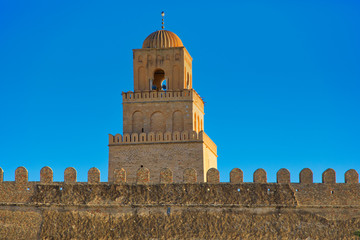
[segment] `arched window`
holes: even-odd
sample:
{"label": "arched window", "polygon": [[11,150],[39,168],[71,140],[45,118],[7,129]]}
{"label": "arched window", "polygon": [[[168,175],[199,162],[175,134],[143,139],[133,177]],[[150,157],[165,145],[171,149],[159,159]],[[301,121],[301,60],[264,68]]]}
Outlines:
{"label": "arched window", "polygon": [[161,83],[161,89],[164,91],[168,90],[167,89],[167,79],[164,79]]}
{"label": "arched window", "polygon": [[154,79],[152,85],[153,86],[152,90],[158,90],[156,91],[162,90],[162,86],[163,82],[165,79],[165,74],[164,70],[160,69],[156,69],[158,70],[155,70],[154,75]]}

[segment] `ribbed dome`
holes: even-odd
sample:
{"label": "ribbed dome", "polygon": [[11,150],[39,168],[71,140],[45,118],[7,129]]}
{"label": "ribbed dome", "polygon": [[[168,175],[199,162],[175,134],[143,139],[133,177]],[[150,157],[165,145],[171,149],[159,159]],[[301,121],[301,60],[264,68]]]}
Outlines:
{"label": "ribbed dome", "polygon": [[181,47],[183,46],[182,42],[178,36],[174,33],[170,31],[164,30],[160,30],[152,33],[144,40],[142,48],[164,48],[177,47]]}

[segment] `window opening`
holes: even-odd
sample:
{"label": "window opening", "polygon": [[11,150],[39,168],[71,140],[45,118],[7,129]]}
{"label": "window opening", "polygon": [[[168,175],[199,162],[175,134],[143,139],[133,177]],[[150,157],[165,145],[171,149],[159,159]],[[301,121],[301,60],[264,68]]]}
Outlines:
{"label": "window opening", "polygon": [[167,89],[167,79],[164,79],[161,83],[161,87],[163,91],[166,91]]}
{"label": "window opening", "polygon": [[154,79],[152,85],[153,86],[152,90],[158,90],[156,91],[163,90],[165,90],[162,87],[164,79],[165,81],[165,88],[166,86],[165,74],[164,70],[160,69],[159,69],[154,72]]}

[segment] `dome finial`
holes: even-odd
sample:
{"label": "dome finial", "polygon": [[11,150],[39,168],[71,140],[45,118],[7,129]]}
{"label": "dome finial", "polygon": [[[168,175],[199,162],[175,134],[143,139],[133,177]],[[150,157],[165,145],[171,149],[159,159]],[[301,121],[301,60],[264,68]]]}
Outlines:
{"label": "dome finial", "polygon": [[161,13],[162,19],[162,24],[161,28],[164,29],[164,18],[165,14],[163,10]]}

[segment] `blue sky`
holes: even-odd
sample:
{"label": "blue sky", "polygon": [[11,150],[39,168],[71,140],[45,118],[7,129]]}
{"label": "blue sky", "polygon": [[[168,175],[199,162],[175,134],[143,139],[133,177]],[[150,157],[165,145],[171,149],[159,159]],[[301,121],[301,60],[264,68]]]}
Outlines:
{"label": "blue sky", "polygon": [[245,181],[252,181],[252,174],[258,168],[264,168],[268,174],[268,180],[273,182],[277,171],[284,167],[290,169],[292,181],[297,182],[299,172],[306,167],[312,168],[315,182],[321,182],[321,173],[328,168],[335,168],[339,182],[344,182],[343,173],[351,167],[360,172],[360,17],[360,1],[317,1],[304,0],[284,1],[253,0],[243,1],[183,1],[179,3],[138,1],[134,3],[118,1],[33,1],[1,0],[0,5],[0,164],[5,172],[5,180],[14,180],[14,170],[20,165],[28,168],[30,180],[38,181],[40,169],[44,166],[50,166],[54,171],[54,180],[62,182],[64,169],[69,166],[77,168],[79,181],[86,181],[87,170],[95,166],[101,170],[101,181],[107,181],[108,149],[108,133],[122,133],[122,115],[121,92],[133,90],[132,49],[141,48],[143,40],[152,32],[160,29],[161,11],[166,11],[165,22],[166,29],[174,32],[179,36],[193,58],[193,87],[205,100],[205,130],[218,146],[218,165],[222,181],[228,181],[228,175],[232,168],[239,167],[244,171]]}

